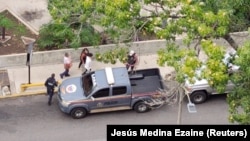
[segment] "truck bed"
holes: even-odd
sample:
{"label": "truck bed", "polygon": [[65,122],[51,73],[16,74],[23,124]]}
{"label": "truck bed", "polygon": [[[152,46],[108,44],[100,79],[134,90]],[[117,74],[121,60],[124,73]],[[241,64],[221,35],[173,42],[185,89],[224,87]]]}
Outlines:
{"label": "truck bed", "polygon": [[130,75],[130,80],[132,88],[132,93],[144,93],[153,92],[163,88],[162,80],[159,69],[157,68],[153,68],[151,69],[138,70],[132,75]]}

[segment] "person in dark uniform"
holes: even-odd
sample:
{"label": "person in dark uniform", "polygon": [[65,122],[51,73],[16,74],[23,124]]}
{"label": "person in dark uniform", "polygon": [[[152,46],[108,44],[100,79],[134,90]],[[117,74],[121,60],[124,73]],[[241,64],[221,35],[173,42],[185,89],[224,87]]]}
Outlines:
{"label": "person in dark uniform", "polygon": [[136,53],[132,50],[131,50],[128,55],[128,57],[126,65],[127,70],[131,69],[131,72],[134,73],[134,68],[138,63],[138,57]]}
{"label": "person in dark uniform", "polygon": [[46,86],[47,90],[47,95],[49,96],[48,101],[48,105],[51,105],[53,94],[54,96],[54,88],[57,87],[58,84],[55,79],[55,74],[53,73],[52,72],[51,77],[47,78],[47,80],[46,80],[44,85]]}

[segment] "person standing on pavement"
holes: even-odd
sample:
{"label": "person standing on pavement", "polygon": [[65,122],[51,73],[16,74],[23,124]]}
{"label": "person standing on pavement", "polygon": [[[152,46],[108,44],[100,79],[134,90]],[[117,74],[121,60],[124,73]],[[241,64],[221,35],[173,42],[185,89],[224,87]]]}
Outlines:
{"label": "person standing on pavement", "polygon": [[46,79],[45,83],[44,84],[47,89],[47,95],[49,96],[48,100],[48,104],[50,107],[52,100],[52,98],[54,94],[54,88],[58,86],[58,84],[55,79],[55,75],[53,72],[50,77]]}
{"label": "person standing on pavement", "polygon": [[84,48],[81,53],[80,57],[80,61],[78,67],[79,70],[82,64],[85,64],[86,60],[86,54],[90,53],[88,52],[90,51],[86,48]]}
{"label": "person standing on pavement", "polygon": [[72,66],[72,61],[68,53],[66,52],[64,56],[64,60],[63,58],[64,63],[64,67],[65,71],[64,72],[60,74],[60,78],[63,79],[64,75],[65,77],[69,77],[70,76],[69,71],[69,70]]}
{"label": "person standing on pavement", "polygon": [[93,54],[91,53],[87,53],[86,56],[86,61],[84,65],[85,70],[84,71],[82,75],[83,75],[90,72],[91,70],[91,66],[92,58]]}

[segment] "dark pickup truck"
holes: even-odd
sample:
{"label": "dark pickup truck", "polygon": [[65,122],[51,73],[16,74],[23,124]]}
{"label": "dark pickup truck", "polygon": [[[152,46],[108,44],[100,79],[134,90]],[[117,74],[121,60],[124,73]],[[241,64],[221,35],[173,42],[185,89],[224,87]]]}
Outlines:
{"label": "dark pickup truck", "polygon": [[135,74],[131,75],[129,73],[125,67],[112,68],[108,68],[102,69],[91,72],[82,76],[69,78],[63,81],[60,85],[58,91],[58,98],[60,110],[65,113],[70,114],[72,117],[77,119],[85,117],[89,113],[93,113],[115,111],[132,109],[139,113],[147,112],[147,111],[151,110],[152,105],[147,104],[147,102],[151,101],[159,95],[159,90],[163,88],[162,79],[158,68],[154,68],[139,70],[137,70]]}

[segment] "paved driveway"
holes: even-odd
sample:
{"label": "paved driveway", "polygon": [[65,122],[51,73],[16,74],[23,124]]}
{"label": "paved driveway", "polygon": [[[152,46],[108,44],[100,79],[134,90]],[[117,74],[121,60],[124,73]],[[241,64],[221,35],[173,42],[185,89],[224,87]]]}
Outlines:
{"label": "paved driveway", "polygon": [[38,34],[39,28],[44,24],[48,23],[51,19],[51,17],[47,9],[47,0],[7,0],[9,1],[4,0],[0,0],[0,12],[7,9],[8,10],[22,22],[32,30]]}

